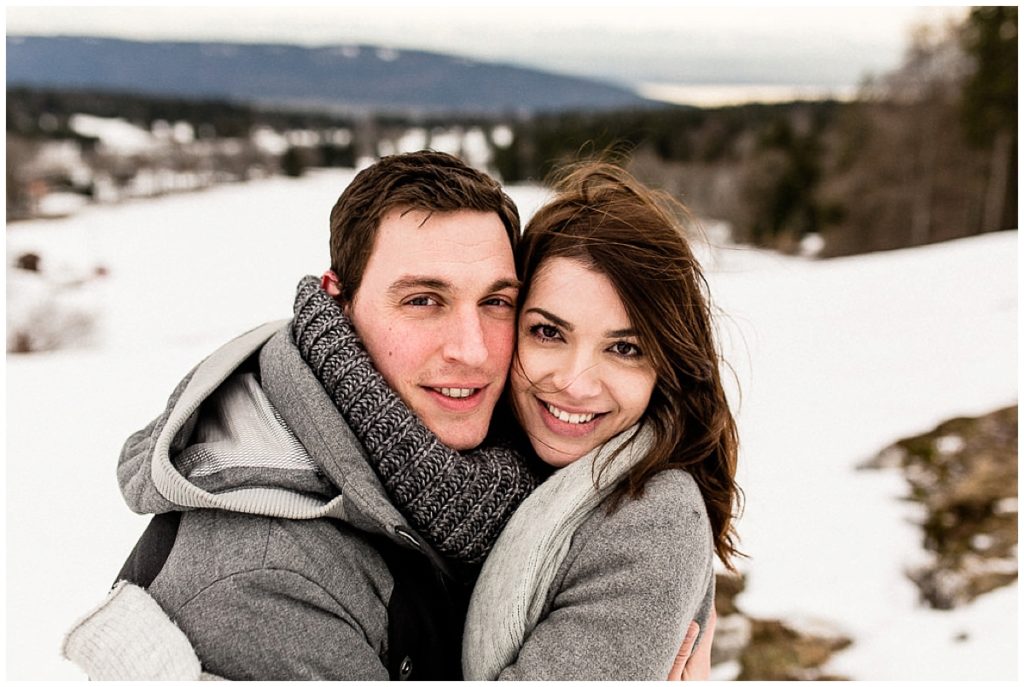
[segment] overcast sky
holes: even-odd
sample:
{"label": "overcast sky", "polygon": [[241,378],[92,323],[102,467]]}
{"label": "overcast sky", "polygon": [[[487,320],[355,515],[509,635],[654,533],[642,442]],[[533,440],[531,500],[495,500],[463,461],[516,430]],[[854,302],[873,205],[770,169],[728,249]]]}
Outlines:
{"label": "overcast sky", "polygon": [[116,7],[77,3],[72,7],[41,6],[37,3],[7,3],[6,34],[76,34],[143,39],[294,43],[312,45],[359,43],[439,51],[627,83],[739,83],[832,86],[853,86],[867,73],[877,73],[898,65],[913,27],[925,23],[938,26],[948,17],[963,17],[967,8],[948,5],[923,8],[905,5],[882,7],[770,7],[763,3],[711,8],[679,3],[526,2],[488,4],[484,2],[436,4],[363,0],[357,3],[286,7],[269,5],[235,4],[172,7],[130,2]]}

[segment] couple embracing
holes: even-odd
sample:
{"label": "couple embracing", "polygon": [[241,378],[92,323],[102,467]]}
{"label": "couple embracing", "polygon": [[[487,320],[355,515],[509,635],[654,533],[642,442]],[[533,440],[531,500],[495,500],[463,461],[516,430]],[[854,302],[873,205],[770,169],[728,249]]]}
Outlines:
{"label": "couple embracing", "polygon": [[385,158],[357,175],[331,211],[330,271],[299,281],[292,320],[265,324],[232,340],[198,364],[174,390],[163,414],[127,440],[118,463],[118,479],[131,509],[155,515],[124,565],[108,598],[70,631],[62,650],[94,679],[374,679],[646,679],[707,677],[714,624],[714,556],[732,567],[737,431],[723,388],[706,284],[680,224],[681,207],[607,163],[584,163],[563,169],[551,198],[520,232],[517,208],[493,179],[446,154],[424,151]]}

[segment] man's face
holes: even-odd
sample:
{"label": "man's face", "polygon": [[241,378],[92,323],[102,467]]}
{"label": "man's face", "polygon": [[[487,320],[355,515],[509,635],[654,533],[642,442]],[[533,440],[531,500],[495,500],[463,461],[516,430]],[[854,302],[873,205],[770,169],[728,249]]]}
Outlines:
{"label": "man's face", "polygon": [[446,213],[396,209],[384,216],[360,285],[347,310],[379,372],[403,400],[444,444],[458,450],[475,447],[483,440],[508,373],[515,337],[515,309],[518,285],[510,242],[498,214],[465,210]]}

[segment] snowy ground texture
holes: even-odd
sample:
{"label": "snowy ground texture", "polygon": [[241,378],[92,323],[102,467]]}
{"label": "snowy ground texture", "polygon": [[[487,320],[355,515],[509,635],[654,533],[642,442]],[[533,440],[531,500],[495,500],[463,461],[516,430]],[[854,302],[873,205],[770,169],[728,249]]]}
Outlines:
{"label": "snowy ground texture", "polygon": [[[1017,679],[1018,599],[1016,585],[986,595],[967,608],[946,613],[925,609],[902,571],[922,556],[913,508],[899,501],[906,488],[898,471],[854,471],[854,467],[899,438],[925,431],[951,416],[980,414],[1017,402],[1017,234],[1006,232],[929,247],[817,263],[738,247],[712,251],[706,257],[713,296],[724,313],[724,343],[743,395],[737,402],[742,444],[740,479],[748,504],[739,525],[749,586],[737,602],[747,614],[836,628],[856,641],[831,664],[830,671],[857,679],[1010,680]],[[72,218],[15,225],[8,230],[7,255],[33,249],[53,264],[103,264],[110,270],[99,293],[105,314],[93,347],[7,357],[7,678],[12,679],[78,679],[84,676],[57,655],[63,631],[102,597],[147,520],[126,510],[118,492],[113,468],[123,439],[157,413],[180,376],[220,343],[263,321],[289,316],[293,290],[301,275],[320,272],[327,266],[329,209],[352,173],[332,170],[297,179],[273,179],[109,207],[86,209]],[[526,217],[546,196],[540,188],[510,188]]]}

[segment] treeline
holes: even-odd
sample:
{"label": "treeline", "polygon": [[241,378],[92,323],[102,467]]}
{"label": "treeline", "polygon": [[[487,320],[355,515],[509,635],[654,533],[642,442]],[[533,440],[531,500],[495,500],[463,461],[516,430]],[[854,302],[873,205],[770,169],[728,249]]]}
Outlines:
{"label": "treeline", "polygon": [[822,176],[822,157],[826,138],[848,105],[833,101],[774,104],[757,104],[711,109],[677,108],[640,112],[540,116],[514,125],[514,144],[496,154],[496,166],[506,180],[544,179],[555,166],[581,157],[609,155],[625,159],[636,174],[644,180],[681,198],[699,216],[729,221],[738,239],[764,245],[775,244],[786,231],[798,236],[821,232],[838,210],[814,197]]}
{"label": "treeline", "polygon": [[[356,128],[361,124],[351,117],[315,111],[278,110],[257,108],[247,104],[214,99],[198,100],[158,97],[132,93],[90,90],[40,89],[20,87],[7,90],[7,133],[28,141],[48,139],[73,139],[91,147],[95,140],[72,131],[69,122],[71,115],[80,113],[109,118],[120,118],[146,129],[151,129],[159,122],[184,122],[192,126],[197,138],[213,140],[231,138],[244,139],[249,137],[254,129],[262,126],[276,131],[305,130],[319,131],[334,128]],[[318,156],[306,162],[328,166],[349,166],[354,165],[356,150],[351,144],[341,145],[326,143]]]}
{"label": "treeline", "polygon": [[85,113],[100,117],[120,118],[150,128],[157,121],[184,121],[193,125],[200,134],[210,137],[226,137],[245,136],[258,122],[254,108],[219,100],[188,100],[173,98],[161,98],[130,93],[83,90],[40,89],[17,87],[7,90],[7,133],[32,138],[74,138],[78,136],[68,127],[68,118],[74,113]]}

